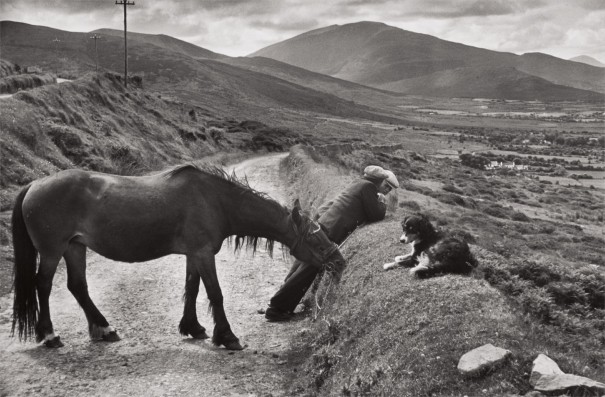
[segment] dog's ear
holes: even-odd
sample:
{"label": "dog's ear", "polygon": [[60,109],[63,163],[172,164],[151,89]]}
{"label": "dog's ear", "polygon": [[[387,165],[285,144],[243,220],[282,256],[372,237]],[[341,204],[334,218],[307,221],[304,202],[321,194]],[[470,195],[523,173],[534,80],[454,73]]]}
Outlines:
{"label": "dog's ear", "polygon": [[421,233],[426,234],[431,233],[429,232],[433,231],[433,227],[430,221],[428,216],[424,214],[419,214],[420,220],[418,227],[421,232]]}
{"label": "dog's ear", "polygon": [[418,216],[424,221],[430,223],[430,220],[428,215],[424,213],[418,213]]}

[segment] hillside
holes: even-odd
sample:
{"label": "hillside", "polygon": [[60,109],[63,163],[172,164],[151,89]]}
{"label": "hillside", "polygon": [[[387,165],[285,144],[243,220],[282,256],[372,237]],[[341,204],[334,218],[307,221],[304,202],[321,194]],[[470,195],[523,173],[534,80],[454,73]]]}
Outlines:
{"label": "hillside", "polygon": [[175,164],[207,157],[217,152],[228,152],[266,150],[282,150],[299,141],[307,141],[301,135],[282,129],[272,129],[256,121],[227,119],[201,108],[148,91],[137,85],[138,80],[133,79],[128,89],[124,88],[120,76],[108,73],[104,75],[88,75],[76,81],[49,85],[18,93],[7,99],[1,99],[0,128],[4,137],[0,140],[1,164],[0,186],[2,190],[0,205],[3,210],[10,207],[14,190],[35,179],[62,169],[74,167],[119,174],[138,174]]}
{"label": "hillside", "polygon": [[[129,33],[129,72],[142,77],[145,87],[175,96],[189,103],[205,106],[217,112],[235,117],[262,118],[268,123],[281,115],[267,115],[267,109],[274,109],[278,112],[309,112],[324,113],[339,116],[363,117],[371,119],[388,120],[373,109],[316,89],[304,85],[304,79],[294,82],[219,61],[227,58],[173,38],[163,36]],[[38,66],[43,69],[51,71],[58,69],[63,77],[76,77],[95,69],[95,56],[94,41],[90,39],[90,33],[75,33],[3,20],[0,24],[2,58],[18,64]],[[99,67],[103,69],[123,73],[123,37],[117,31],[103,30],[104,34],[97,44]],[[55,36],[59,39],[55,47],[49,45]]]}
{"label": "hillside", "polygon": [[[156,35],[144,34],[133,32],[128,32],[127,39],[136,41],[148,43],[165,49],[171,52],[176,51],[188,56],[195,58],[217,59],[226,58],[228,57],[224,55],[215,53],[211,51],[181,40],[162,34]],[[109,36],[121,38],[123,41],[123,30],[107,29],[99,29],[92,32],[102,36]]]}
{"label": "hillside", "polygon": [[[545,184],[519,176],[489,174],[446,159],[426,158],[403,148],[360,146],[294,147],[282,167],[292,180],[292,195],[313,208],[335,196],[369,164],[380,164],[393,170],[401,183],[401,188],[389,194],[391,205],[385,220],[358,228],[340,249],[347,262],[338,285],[326,272],[313,294],[306,297],[310,320],[302,323],[300,334],[295,336],[296,349],[289,358],[302,368],[291,375],[291,395],[342,396],[507,396],[530,395],[532,363],[538,354],[548,354],[564,372],[605,381],[603,341],[605,286],[602,237],[593,237],[566,221],[534,218],[533,209],[520,213],[508,207],[511,195],[531,200],[555,198],[563,213],[570,211],[578,197],[597,204],[602,193],[586,188],[579,189]],[[470,243],[479,263],[470,277],[449,274],[429,279],[417,279],[402,268],[385,272],[381,265],[396,256],[409,252],[409,247],[398,242],[403,217],[417,212],[425,213],[440,229],[456,233]],[[470,377],[463,377],[456,368],[460,357],[470,350],[488,343],[510,350],[511,358],[501,366]],[[578,388],[565,395],[596,396],[601,394]],[[592,219],[583,219],[582,225],[593,223]]]}
{"label": "hillside", "polygon": [[[563,60],[541,54],[526,54],[521,56],[482,49],[439,39],[428,35],[415,33],[373,22],[360,22],[341,26],[335,25],[311,31],[262,49],[250,55],[267,57],[331,76],[383,89],[399,91],[406,86],[405,80],[418,78],[440,72],[448,71],[454,80],[446,87],[447,95],[462,96],[456,88],[459,84],[457,79],[463,79],[466,71],[458,78],[457,71],[469,68],[504,67],[516,69],[554,84],[605,93],[605,71],[591,66]],[[573,90],[566,91],[559,88],[551,88],[547,84],[532,93],[535,98],[549,97],[552,90],[560,93],[560,100],[575,100],[590,94]],[[413,94],[424,95],[437,91],[427,78],[425,85],[414,86]],[[514,79],[506,82],[505,87],[516,83]],[[510,91],[506,98],[516,99]],[[597,100],[602,100],[602,96],[591,94]],[[530,95],[524,91],[521,96]],[[504,91],[498,96],[504,97]]]}
{"label": "hillside", "polygon": [[328,94],[332,94],[344,99],[368,105],[375,103],[379,97],[391,100],[398,95],[390,91],[384,91],[348,81],[332,77],[325,74],[318,73],[269,58],[261,57],[237,57],[235,58],[222,58],[221,62],[268,75],[285,80],[289,82]]}
{"label": "hillside", "polygon": [[526,100],[559,101],[563,98],[572,98],[583,101],[599,101],[603,99],[603,95],[590,91],[577,89],[551,83],[545,79],[528,74],[511,67],[465,67],[440,71],[419,77],[406,79],[386,84],[390,89],[407,94],[413,94],[421,91],[423,95],[449,97],[476,97],[485,98]]}

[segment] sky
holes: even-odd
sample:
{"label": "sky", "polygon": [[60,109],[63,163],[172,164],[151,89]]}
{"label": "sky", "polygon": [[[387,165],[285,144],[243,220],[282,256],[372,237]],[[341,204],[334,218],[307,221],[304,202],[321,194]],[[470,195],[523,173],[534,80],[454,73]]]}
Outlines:
{"label": "sky", "polygon": [[[128,6],[128,31],[152,34],[166,34],[218,53],[233,56],[245,56],[262,48],[314,29],[363,21],[374,21],[414,32],[428,34],[442,39],[493,50],[516,53],[540,52],[566,59],[585,54],[605,64],[605,0],[178,0],[170,2],[155,0],[134,0],[134,5]],[[87,32],[102,28],[123,29],[123,6],[116,5],[114,0],[0,0],[0,19],[45,26],[75,32]]]}

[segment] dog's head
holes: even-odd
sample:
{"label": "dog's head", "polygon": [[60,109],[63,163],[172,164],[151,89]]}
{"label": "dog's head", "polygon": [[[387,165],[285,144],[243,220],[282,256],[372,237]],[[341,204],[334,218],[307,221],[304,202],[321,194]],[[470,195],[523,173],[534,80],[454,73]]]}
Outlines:
{"label": "dog's head", "polygon": [[413,244],[418,243],[432,235],[435,231],[429,220],[425,215],[419,214],[408,216],[401,223],[403,231],[402,235],[400,238],[400,242],[408,244]]}

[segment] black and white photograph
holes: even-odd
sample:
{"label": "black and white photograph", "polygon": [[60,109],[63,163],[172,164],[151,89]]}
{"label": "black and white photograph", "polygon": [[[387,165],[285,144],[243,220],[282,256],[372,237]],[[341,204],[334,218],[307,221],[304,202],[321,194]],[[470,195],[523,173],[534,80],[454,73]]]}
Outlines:
{"label": "black and white photograph", "polygon": [[0,397],[25,396],[384,397],[605,396],[605,4],[601,0],[214,0],[0,0]]}

